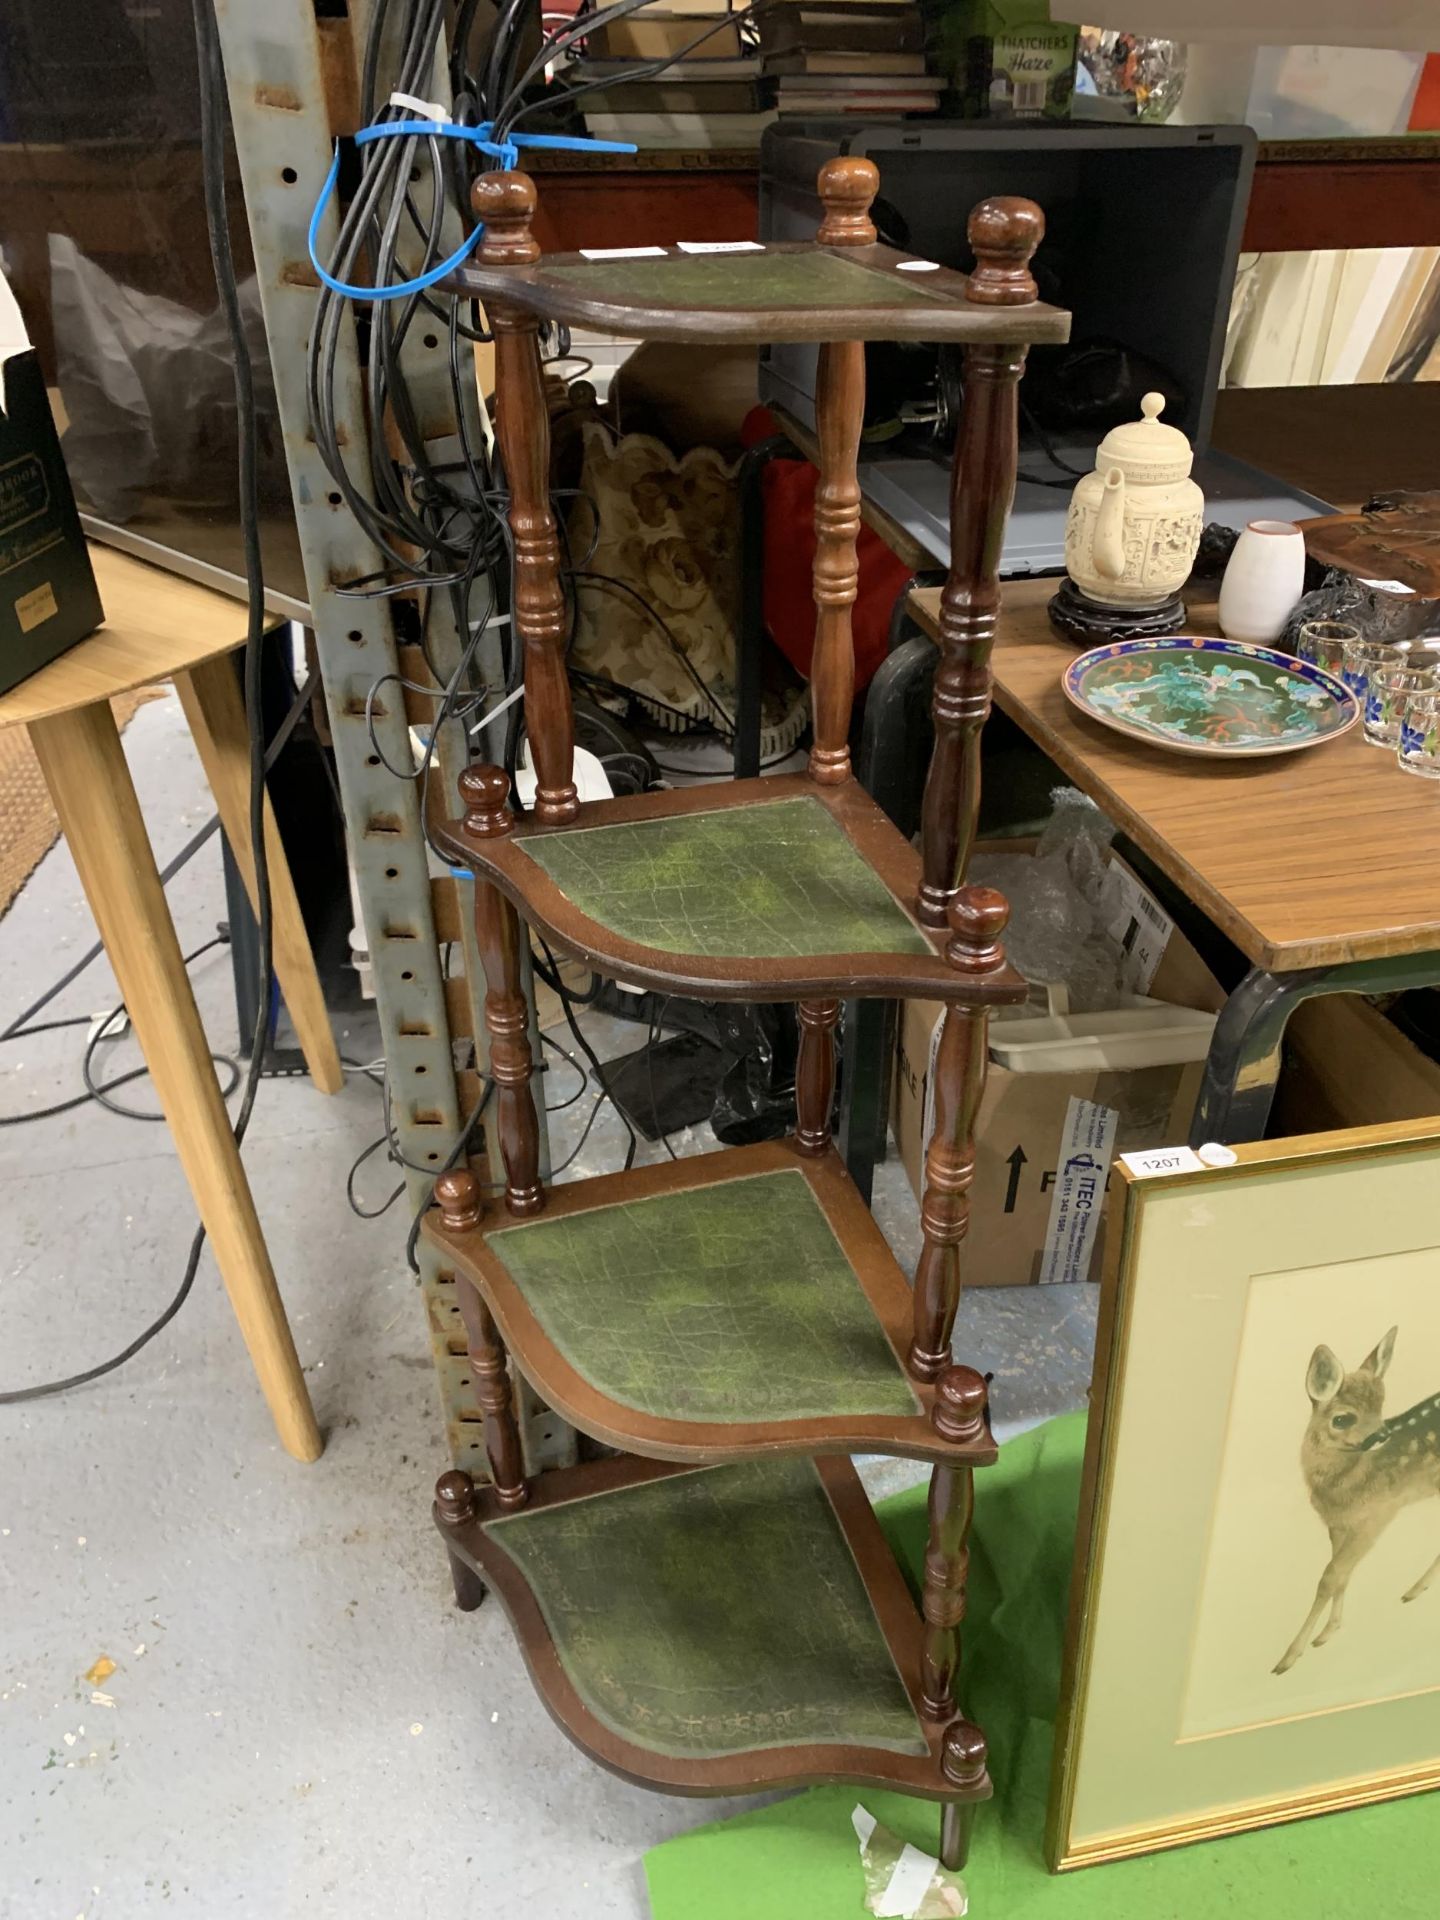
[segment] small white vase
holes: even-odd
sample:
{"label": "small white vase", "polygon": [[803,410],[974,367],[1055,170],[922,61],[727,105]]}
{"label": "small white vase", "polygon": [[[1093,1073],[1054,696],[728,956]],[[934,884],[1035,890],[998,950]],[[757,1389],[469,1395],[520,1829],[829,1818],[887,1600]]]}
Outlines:
{"label": "small white vase", "polygon": [[1303,592],[1305,564],[1304,536],[1295,524],[1276,520],[1258,520],[1248,524],[1235,545],[1225,570],[1219,595],[1218,622],[1225,637],[1249,644],[1271,645],[1280,637],[1290,614]]}

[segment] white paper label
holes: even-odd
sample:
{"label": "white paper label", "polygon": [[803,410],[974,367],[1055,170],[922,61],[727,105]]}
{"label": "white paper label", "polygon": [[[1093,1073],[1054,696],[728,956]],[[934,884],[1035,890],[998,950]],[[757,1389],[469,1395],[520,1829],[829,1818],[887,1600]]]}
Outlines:
{"label": "white paper label", "polygon": [[1118,1157],[1131,1173],[1139,1178],[1204,1170],[1205,1163],[1189,1145],[1123,1153]]}
{"label": "white paper label", "polygon": [[1148,992],[1165,952],[1174,924],[1147,889],[1121,865],[1113,864],[1110,870],[1112,878],[1118,885],[1118,906],[1106,929],[1122,948],[1121,984],[1129,992],[1141,995]]}
{"label": "white paper label", "polygon": [[1359,583],[1373,590],[1406,595],[1412,594],[1415,590],[1405,583],[1394,579],[1371,579],[1362,577]]}
{"label": "white paper label", "polygon": [[935,1858],[906,1843],[883,1893],[873,1908],[876,1918],[888,1916],[895,1920],[910,1920],[924,1900],[934,1874],[937,1863]]}
{"label": "white paper label", "polygon": [[582,257],[591,261],[622,258],[665,257],[666,248],[653,246],[624,247],[597,249],[580,249]]}
{"label": "white paper label", "polygon": [[1039,1285],[1084,1283],[1092,1259],[1119,1118],[1117,1110],[1073,1096],[1069,1098],[1059,1151],[1048,1225],[1038,1277]]}
{"label": "white paper label", "polygon": [[676,244],[680,251],[691,254],[733,253],[765,250],[761,242],[747,240],[731,242],[696,242],[678,241]]}
{"label": "white paper label", "polygon": [[903,272],[922,273],[940,270],[940,263],[926,260],[908,260],[897,263],[897,270]]}
{"label": "white paper label", "polygon": [[30,345],[24,321],[15,298],[2,272],[0,272],[0,413],[9,412],[5,391],[4,365],[11,357],[27,350]]}

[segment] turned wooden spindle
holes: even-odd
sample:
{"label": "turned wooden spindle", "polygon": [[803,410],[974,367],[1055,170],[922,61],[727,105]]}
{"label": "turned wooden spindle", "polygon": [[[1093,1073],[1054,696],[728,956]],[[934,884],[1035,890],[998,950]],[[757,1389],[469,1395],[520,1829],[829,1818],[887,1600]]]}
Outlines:
{"label": "turned wooden spindle", "polygon": [[[939,657],[932,702],[935,742],[923,800],[921,842],[923,876],[916,913],[924,926],[943,927],[947,896],[964,880],[974,843],[980,796],[979,735],[990,706],[990,658],[1000,603],[998,572],[1005,528],[1014,494],[1017,450],[1018,385],[1025,363],[1024,347],[986,344],[964,350],[964,401],[952,468],[950,569],[939,606]],[[1043,233],[1043,215],[1027,200],[997,199],[984,202],[972,213],[969,233],[979,264],[970,281],[970,298],[985,305],[1035,298],[1027,264]]]}
{"label": "turned wooden spindle", "polygon": [[[955,1714],[954,1684],[960,1657],[960,1629],[965,1615],[968,1536],[973,1508],[973,1469],[941,1462],[933,1467],[928,1502],[929,1529],[920,1604],[925,1627],[922,1648],[921,1705],[927,1719],[947,1721]],[[956,1444],[979,1440],[985,1431],[986,1385],[982,1376],[967,1366],[950,1366],[939,1376],[931,1418],[937,1436]]]}
{"label": "turned wooden spindle", "polygon": [[[969,1224],[969,1190],[974,1176],[974,1129],[986,1078],[988,1017],[983,1010],[952,1004],[945,1011],[933,1072],[935,1126],[925,1158],[921,1213],[922,1251],[916,1268],[913,1299],[913,1335],[908,1357],[909,1370],[917,1378],[935,1380],[950,1364],[950,1342],[961,1286],[960,1249]],[[1009,916],[1004,896],[981,886],[961,888],[949,901],[947,959],[957,970],[976,977],[1002,969],[1005,960],[999,937]]]}
{"label": "turned wooden spindle", "polygon": [[464,1233],[472,1231],[479,1226],[483,1213],[482,1189],[478,1180],[466,1167],[446,1171],[437,1176],[434,1187],[434,1197],[443,1227],[449,1232]]}
{"label": "turned wooden spindle", "polygon": [[[543,823],[560,823],[574,818],[578,805],[573,766],[574,724],[565,655],[569,616],[561,583],[558,536],[549,498],[550,433],[536,318],[493,298],[485,306],[495,341],[495,426],[508,482],[514,554],[512,620],[524,647],[524,700],[528,735],[537,776],[534,812]],[[517,171],[482,174],[470,190],[473,210],[486,229],[477,257],[482,266],[528,266],[538,259],[541,251],[529,228],[537,205],[533,181]]]}
{"label": "turned wooden spindle", "polygon": [[[865,397],[864,342],[825,342],[819,349],[815,401],[819,465],[814,504],[816,547],[812,578],[816,623],[811,673],[813,743],[807,766],[812,777],[822,784],[839,784],[850,776],[849,732],[854,696],[854,660],[851,610],[858,594],[857,542],[861,523],[857,464]],[[872,162],[858,157],[830,159],[820,170],[817,187],[826,213],[816,236],[820,244],[840,248],[874,244],[877,233],[868,215],[880,178]]]}
{"label": "turned wooden spindle", "polygon": [[825,162],[819,170],[817,188],[824,212],[817,236],[819,244],[827,246],[867,246],[876,243],[877,231],[870,217],[870,209],[879,187],[879,173],[874,163],[861,156],[836,156]]}
{"label": "turned wooden spindle", "polygon": [[831,1116],[836,1076],[835,1032],[840,1010],[839,999],[798,1002],[799,1041],[796,1071],[796,1144],[804,1153],[821,1154],[828,1148],[831,1138]]}
{"label": "turned wooden spindle", "polygon": [[[519,1432],[515,1417],[506,1350],[487,1303],[474,1284],[457,1282],[459,1305],[466,1329],[476,1399],[482,1413],[485,1447],[496,1495],[502,1507],[521,1507],[528,1497]],[[478,1226],[483,1212],[480,1183],[469,1170],[457,1169],[439,1175],[434,1190],[443,1228],[452,1233],[466,1233]]]}
{"label": "turned wooden spindle", "polygon": [[[984,1784],[988,1761],[987,1743],[981,1729],[962,1719],[956,1719],[946,1731],[942,1745],[942,1773],[960,1792],[973,1793]],[[965,1866],[977,1807],[972,1801],[945,1803],[942,1814],[940,1861],[948,1870],[957,1871]]]}
{"label": "turned wooden spindle", "polygon": [[967,221],[967,237],[977,263],[969,278],[966,297],[970,302],[985,305],[1022,305],[1035,301],[1038,290],[1029,265],[1045,234],[1044,212],[1033,201],[1017,196],[995,196],[975,205]]}
{"label": "turned wooden spindle", "polygon": [[459,776],[457,786],[463,809],[462,829],[467,838],[480,841],[507,834],[513,830],[514,818],[509,807],[510,779],[503,769],[495,766],[482,765],[466,767]]}
{"label": "turned wooden spindle", "polygon": [[[544,1194],[539,1175],[539,1130],[532,1085],[533,1062],[529,1041],[529,1007],[523,991],[520,964],[520,926],[514,907],[496,887],[477,876],[474,883],[476,936],[486,981],[484,1016],[489,1042],[488,1073],[496,1085],[497,1129],[506,1175],[506,1207],[511,1214],[529,1215],[543,1208]],[[504,835],[514,827],[506,804],[509,782],[503,770],[494,767],[471,767],[460,776],[459,791],[465,809],[463,832],[477,841]]]}
{"label": "turned wooden spindle", "polygon": [[[475,1518],[474,1482],[469,1474],[456,1468],[441,1475],[435,1486],[435,1514],[444,1526],[451,1528],[466,1524]],[[485,1590],[480,1577],[452,1548],[448,1553],[457,1606],[463,1610],[472,1610],[482,1602]]]}
{"label": "turned wooden spindle", "polygon": [[439,1517],[447,1526],[468,1523],[475,1515],[474,1495],[475,1491],[473,1479],[468,1473],[458,1469],[451,1469],[439,1477],[435,1489],[435,1501]]}

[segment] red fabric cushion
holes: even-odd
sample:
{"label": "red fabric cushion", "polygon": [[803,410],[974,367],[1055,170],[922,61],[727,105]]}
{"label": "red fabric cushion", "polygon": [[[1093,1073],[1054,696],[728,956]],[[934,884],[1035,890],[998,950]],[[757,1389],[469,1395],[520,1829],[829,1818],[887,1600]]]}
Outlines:
{"label": "red fabric cushion", "polygon": [[[815,618],[811,574],[815,553],[813,517],[817,471],[807,460],[772,459],[761,473],[764,522],[764,617],[768,633],[794,667],[808,679],[813,651]],[[857,600],[852,612],[856,693],[863,691],[886,656],[891,616],[895,599],[911,573],[872,530],[862,525],[857,545],[859,576]],[[778,431],[769,410],[757,406],[746,417],[740,435],[747,448]]]}

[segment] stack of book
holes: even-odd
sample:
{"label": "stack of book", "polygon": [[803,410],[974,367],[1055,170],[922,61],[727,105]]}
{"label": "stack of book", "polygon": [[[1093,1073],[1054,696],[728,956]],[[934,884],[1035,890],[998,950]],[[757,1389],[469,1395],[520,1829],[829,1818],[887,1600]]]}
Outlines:
{"label": "stack of book", "polygon": [[774,84],[774,103],[780,114],[892,116],[935,111],[946,82],[926,73],[924,24],[920,8],[909,0],[778,0],[756,13],[764,75]]}
{"label": "stack of book", "polygon": [[[641,148],[757,148],[763,128],[775,118],[756,53],[743,44],[738,20],[727,11],[723,0],[667,0],[664,9],[647,9],[604,24],[586,39],[586,56],[566,69],[566,81],[595,87],[578,102],[590,134],[597,138],[634,141]],[[660,72],[634,78],[636,68],[661,60],[668,62]]]}

